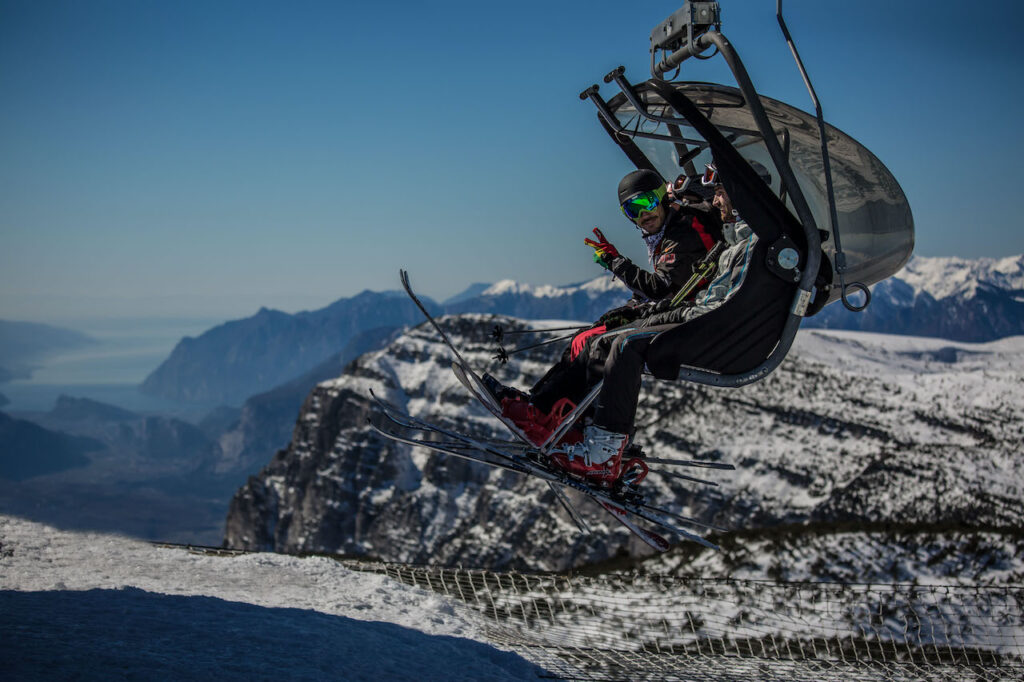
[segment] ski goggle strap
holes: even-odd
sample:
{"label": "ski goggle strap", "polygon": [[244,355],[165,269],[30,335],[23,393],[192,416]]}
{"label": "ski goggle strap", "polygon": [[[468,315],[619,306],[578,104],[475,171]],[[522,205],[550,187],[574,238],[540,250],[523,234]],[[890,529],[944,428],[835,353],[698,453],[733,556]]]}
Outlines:
{"label": "ski goggle strap", "polygon": [[642,213],[656,210],[662,199],[665,193],[657,190],[653,190],[640,193],[631,197],[621,204],[621,210],[630,220],[636,220]]}
{"label": "ski goggle strap", "polygon": [[719,182],[719,174],[714,164],[707,164],[701,181],[703,186],[710,186]]}

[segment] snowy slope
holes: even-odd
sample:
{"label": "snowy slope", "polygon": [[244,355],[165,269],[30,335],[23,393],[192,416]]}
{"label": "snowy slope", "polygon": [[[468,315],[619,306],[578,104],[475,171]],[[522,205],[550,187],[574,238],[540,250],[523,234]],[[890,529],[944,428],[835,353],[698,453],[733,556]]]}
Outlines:
{"label": "snowy slope", "polygon": [[260,554],[226,557],[199,555],[108,535],[63,532],[11,517],[0,517],[0,656],[8,679],[280,679],[425,680],[532,679],[539,670],[519,657],[482,643],[482,621],[478,615],[441,597],[372,574],[352,572],[331,559]]}

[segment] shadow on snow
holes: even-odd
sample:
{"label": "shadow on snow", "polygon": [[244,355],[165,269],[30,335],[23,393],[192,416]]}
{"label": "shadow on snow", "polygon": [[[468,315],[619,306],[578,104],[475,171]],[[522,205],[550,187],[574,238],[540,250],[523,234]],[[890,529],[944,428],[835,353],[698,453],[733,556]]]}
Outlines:
{"label": "shadow on snow", "polygon": [[173,596],[128,588],[115,590],[21,592],[0,590],[0,657],[10,679],[202,679],[395,680],[523,680],[546,673],[519,656],[470,639],[432,635],[390,623],[364,621],[302,609],[272,608],[202,596]]}

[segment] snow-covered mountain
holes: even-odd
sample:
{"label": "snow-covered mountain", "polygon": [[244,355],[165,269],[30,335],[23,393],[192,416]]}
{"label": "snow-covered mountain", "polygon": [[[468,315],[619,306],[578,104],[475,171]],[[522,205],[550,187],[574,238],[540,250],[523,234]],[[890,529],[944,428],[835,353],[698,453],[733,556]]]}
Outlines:
{"label": "snow-covered mountain", "polygon": [[919,292],[927,293],[938,301],[955,296],[971,298],[984,291],[999,290],[1014,292],[1024,292],[1024,254],[999,259],[991,258],[968,259],[956,257],[913,257],[897,276]]}
{"label": "snow-covered mountain", "polygon": [[[851,313],[839,303],[834,303],[815,316],[805,320],[804,327],[856,330],[977,342],[1024,334],[1024,255],[1003,258],[913,257],[901,272],[873,287],[873,301],[864,313]],[[484,289],[478,284],[443,309],[448,313],[481,312],[508,315],[525,319],[557,318],[562,319],[595,320],[606,310],[624,303],[629,297],[629,291],[611,275],[603,275],[590,281],[570,286],[535,286],[504,280]]]}
{"label": "snow-covered mountain", "polygon": [[1024,333],[1024,255],[999,259],[985,258],[978,259],[913,257],[899,274],[874,286],[871,305],[862,313],[852,313],[837,302],[803,323],[807,327],[847,329],[944,338],[966,341],[987,341]]}
{"label": "snow-covered mountain", "polygon": [[[1024,334],[1024,255],[1002,258],[913,257],[901,272],[875,286],[871,305],[862,313],[849,312],[839,303],[834,303],[815,316],[804,320],[804,327],[856,330],[977,342]],[[567,286],[535,286],[504,280],[480,291],[481,285],[474,285],[477,296],[464,296],[455,304],[443,306],[448,313],[484,312],[528,319],[551,318],[593,320],[610,308],[623,304],[629,297],[629,292],[613,276],[603,275],[582,284]]]}
{"label": "snow-covered mountain", "polygon": [[[718,487],[698,486],[653,472],[644,484],[652,502],[736,531],[815,524],[816,532],[846,524],[898,523],[903,529],[943,525],[965,532],[1017,527],[1024,518],[1024,464],[1018,456],[1024,437],[1024,337],[982,344],[842,332],[804,331],[785,365],[761,383],[731,391],[655,380],[646,383],[638,416],[638,441],[652,457],[732,462],[739,471],[705,473]],[[291,444],[235,495],[227,521],[226,544],[236,547],[374,555],[388,560],[481,566],[562,569],[625,554],[642,556],[646,549],[590,505],[583,508],[598,533],[581,538],[543,484],[471,463],[445,458],[378,438],[364,423],[374,413],[369,390],[418,416],[473,433],[502,436],[499,426],[465,392],[447,368],[448,353],[428,327],[420,325],[381,351],[359,357],[338,379],[320,384],[309,396],[299,416]],[[524,323],[492,316],[466,315],[443,320],[470,363],[481,370],[491,364],[490,329],[498,322],[513,328]],[[560,349],[554,344],[517,357],[497,374],[507,382],[525,386],[540,376]]]}
{"label": "snow-covered mountain", "polygon": [[443,305],[446,312],[455,314],[473,312],[507,315],[524,319],[553,319],[594,320],[609,309],[622,305],[628,300],[631,294],[620,281],[609,275],[604,275],[585,282],[566,286],[531,285],[508,280],[503,280],[487,287],[474,296],[461,298]]}

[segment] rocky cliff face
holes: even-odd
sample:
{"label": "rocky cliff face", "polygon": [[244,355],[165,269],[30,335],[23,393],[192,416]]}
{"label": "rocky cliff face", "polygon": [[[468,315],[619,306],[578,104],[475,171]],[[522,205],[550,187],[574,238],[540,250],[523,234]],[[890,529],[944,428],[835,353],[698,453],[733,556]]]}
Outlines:
{"label": "rocky cliff face", "polygon": [[[569,538],[569,521],[549,511],[557,504],[543,484],[462,460],[440,457],[377,437],[367,428],[366,419],[376,414],[368,390],[419,415],[487,435],[502,435],[456,382],[446,364],[447,352],[422,326],[399,338],[387,351],[367,354],[348,367],[341,379],[319,385],[309,396],[298,419],[291,444],[243,488],[232,502],[226,535],[231,546],[289,548],[395,558],[413,562],[470,563],[476,565],[527,566],[523,551],[547,556],[551,565],[564,565],[565,547],[552,548],[553,538]],[[481,342],[498,318],[471,316],[450,319],[457,339],[464,341],[479,334]],[[570,553],[592,559],[608,554],[608,539],[599,535],[586,538],[570,538]],[[476,355],[488,351],[482,342]],[[617,534],[617,541],[624,544],[625,534]]]}
{"label": "rocky cliff face", "polygon": [[341,351],[303,375],[271,390],[248,398],[240,410],[222,408],[211,415],[203,426],[205,431],[217,440],[222,454],[215,468],[216,473],[240,473],[246,476],[260,469],[277,450],[289,443],[295,423],[295,418],[308,394],[318,383],[338,376],[349,362],[368,350],[381,347],[399,334],[393,327],[383,327],[356,334]]}
{"label": "rocky cliff face", "polygon": [[[959,528],[1018,526],[1024,467],[1017,456],[1024,437],[1024,408],[1020,370],[1024,341],[1018,338],[982,345],[853,333],[804,331],[785,365],[764,381],[741,389],[717,389],[651,380],[646,383],[638,415],[637,440],[652,457],[732,462],[739,471],[700,473],[718,486],[700,486],[653,472],[644,484],[653,503],[739,531],[790,525],[855,523],[952,524]],[[582,538],[541,483],[379,439],[364,423],[374,413],[369,390],[421,417],[480,435],[503,436],[500,427],[465,392],[448,369],[448,354],[428,327],[410,330],[384,350],[361,356],[338,378],[315,387],[302,408],[291,443],[234,496],[227,522],[225,544],[237,547],[374,555],[388,560],[556,570],[622,555],[642,555],[646,550],[587,502],[580,506],[598,532]],[[482,370],[490,364],[489,331],[500,317],[467,315],[442,320],[472,365]],[[559,343],[518,357],[499,373],[505,381],[525,386],[538,378],[559,350]]]}

